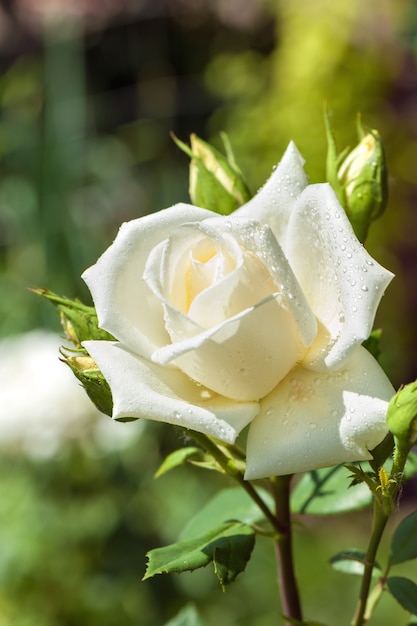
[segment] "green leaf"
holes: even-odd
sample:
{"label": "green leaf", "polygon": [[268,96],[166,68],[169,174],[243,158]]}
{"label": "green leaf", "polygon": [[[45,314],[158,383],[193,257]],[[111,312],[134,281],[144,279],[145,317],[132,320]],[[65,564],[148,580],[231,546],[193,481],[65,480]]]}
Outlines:
{"label": "green leaf", "polygon": [[372,500],[372,496],[367,486],[364,483],[348,488],[349,482],[347,470],[344,466],[339,465],[331,468],[317,470],[304,474],[293,491],[291,498],[291,509],[293,513],[323,514],[332,514],[355,510],[368,506]]}
{"label": "green leaf", "polygon": [[409,452],[405,466],[404,471],[404,478],[407,480],[411,478],[416,474],[417,474],[417,454],[413,452]]}
{"label": "green leaf", "polygon": [[156,472],[154,476],[156,478],[158,478],[169,471],[187,462],[189,459],[201,456],[201,450],[196,447],[186,447],[174,451],[166,457],[161,465]]}
{"label": "green leaf", "polygon": [[390,577],[386,582],[388,589],[392,595],[403,608],[414,615],[417,615],[417,585],[412,581],[403,577]]}
{"label": "green leaf", "polygon": [[375,329],[370,335],[362,344],[370,353],[377,361],[381,353],[381,346],[380,348],[382,333],[382,329]]}
{"label": "green leaf", "polygon": [[[331,566],[337,571],[350,574],[358,575],[362,576],[364,571],[364,566],[366,559],[366,554],[362,551],[355,549],[350,549],[338,553],[331,558],[330,561]],[[372,574],[374,576],[380,575],[381,571],[379,564],[375,563]]]}
{"label": "green leaf", "polygon": [[247,525],[235,521],[231,521],[221,525],[205,534],[195,538],[152,550],[148,554],[149,561],[143,581],[157,574],[165,573],[191,571],[206,566],[209,562],[214,562],[215,572],[223,589],[233,582],[239,573],[244,570],[249,559],[254,546],[255,538],[254,531]]}
{"label": "green leaf", "polygon": [[198,613],[194,605],[189,604],[180,611],[175,617],[165,624],[165,626],[207,626],[205,622],[201,618]]}
{"label": "green leaf", "polygon": [[417,558],[417,511],[415,511],[403,519],[396,529],[393,535],[391,545],[390,556],[389,561],[390,565],[398,564],[412,559]]}
{"label": "green leaf", "polygon": [[[181,540],[201,535],[207,532],[212,528],[219,525],[228,520],[233,519],[241,522],[247,524],[257,523],[263,519],[263,513],[246,492],[239,487],[223,489],[215,495],[190,521],[184,528],[180,536]],[[258,492],[264,500],[268,506],[273,506],[273,498],[267,491],[258,489]]]}

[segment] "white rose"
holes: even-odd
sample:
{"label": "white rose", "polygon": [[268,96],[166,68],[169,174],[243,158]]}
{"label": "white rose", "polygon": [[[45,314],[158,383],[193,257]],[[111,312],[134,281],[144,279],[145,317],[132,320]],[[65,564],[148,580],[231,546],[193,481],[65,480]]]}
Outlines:
{"label": "white rose", "polygon": [[332,189],[327,185],[307,185],[301,155],[291,143],[277,169],[256,197],[229,217],[220,217],[209,211],[184,204],[123,224],[113,244],[83,276],[92,293],[101,326],[117,338],[117,342],[91,341],[84,343],[111,386],[114,404],[113,418],[145,418],[179,425],[232,443],[243,428],[250,423],[247,445],[247,479],[293,473],[344,462],[371,458],[370,452],[387,433],[385,421],[387,403],[395,391],[378,364],[360,344],[371,332],[377,305],[393,275],[375,262],[358,241]]}

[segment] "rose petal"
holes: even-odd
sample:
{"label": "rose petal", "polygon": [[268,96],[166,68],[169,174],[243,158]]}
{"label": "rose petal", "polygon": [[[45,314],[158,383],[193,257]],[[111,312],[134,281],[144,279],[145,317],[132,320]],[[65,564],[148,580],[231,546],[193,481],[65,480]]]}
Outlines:
{"label": "rose petal", "polygon": [[[173,342],[153,353],[152,360],[161,364],[173,361],[192,378],[223,395],[240,401],[260,398],[271,391],[303,355],[302,340],[305,346],[312,342],[316,331],[316,321],[282,252],[270,229],[255,222],[243,219],[221,220],[214,218],[195,225],[191,225],[177,230],[168,243],[162,244],[152,251],[144,275],[146,281],[164,306],[166,326]],[[183,266],[182,258],[189,259],[190,239],[200,245],[203,233],[229,256],[234,259],[235,268],[210,288],[199,294],[191,304],[187,316],[168,301],[171,291],[177,291],[179,306],[188,301],[184,289],[169,276],[177,273],[176,262],[180,267],[178,274],[187,277],[190,268]],[[168,253],[172,243],[173,251],[180,250],[175,259]],[[237,240],[241,244],[239,255],[234,249]],[[214,325],[207,329],[210,322]]]}
{"label": "rose petal", "polygon": [[149,419],[174,424],[212,436],[229,443],[233,443],[239,433],[253,418],[259,410],[259,404],[255,402],[240,403],[228,400],[199,386],[178,370],[162,367],[134,355],[118,343],[103,341],[87,341],[83,344],[102,372],[111,388],[113,399],[113,419],[120,419],[128,417]]}
{"label": "rose petal", "polygon": [[283,241],[293,205],[297,197],[307,185],[308,181],[303,168],[304,160],[293,142],[290,143],[280,162],[266,183],[258,192],[254,198],[234,212],[233,216],[251,218],[269,226],[280,243]]}
{"label": "rose petal", "polygon": [[376,311],[384,291],[394,275],[374,261],[357,239],[345,213],[341,207],[334,192],[328,184],[311,185],[302,193],[293,209],[284,244],[284,251],[310,305],[322,326],[321,330],[305,364],[313,369],[340,367],[352,348],[367,338],[371,332]]}
{"label": "rose petal", "polygon": [[115,240],[94,265],[85,271],[82,276],[91,291],[101,326],[132,350],[144,356],[149,356],[155,348],[167,342],[169,338],[164,326],[163,311],[160,305],[143,281],[142,276],[149,253],[159,242],[169,236],[173,229],[186,222],[200,221],[214,214],[206,210],[183,204],[179,204],[167,209],[123,224]]}
{"label": "rose petal", "polygon": [[381,442],[387,431],[385,415],[388,403],[394,392],[390,382],[374,358],[362,346],[357,346],[342,369],[334,372],[320,373],[309,371],[300,367],[291,372],[272,393],[262,400],[260,413],[251,424],[247,444],[247,463],[246,478],[251,479],[302,472],[345,462],[363,460],[372,458],[369,452]]}

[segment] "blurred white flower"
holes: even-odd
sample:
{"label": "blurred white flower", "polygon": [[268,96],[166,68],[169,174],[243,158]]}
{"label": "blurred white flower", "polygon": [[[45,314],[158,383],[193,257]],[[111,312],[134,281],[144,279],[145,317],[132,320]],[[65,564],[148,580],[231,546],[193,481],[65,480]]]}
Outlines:
{"label": "blurred white flower", "polygon": [[0,448],[16,449],[33,458],[47,458],[53,456],[72,440],[89,439],[100,451],[111,451],[132,443],[139,435],[142,428],[142,422],[118,423],[101,414],[95,409],[82,388],[78,385],[68,367],[59,361],[59,347],[63,340],[56,334],[41,330],[36,330],[28,333],[0,340]]}

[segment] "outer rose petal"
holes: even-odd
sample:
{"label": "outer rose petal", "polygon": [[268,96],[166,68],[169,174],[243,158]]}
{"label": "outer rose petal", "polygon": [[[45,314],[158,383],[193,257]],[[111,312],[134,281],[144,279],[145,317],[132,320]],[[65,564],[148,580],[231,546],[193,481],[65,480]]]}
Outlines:
{"label": "outer rose petal", "polygon": [[258,221],[263,224],[269,225],[278,241],[282,244],[293,205],[298,196],[307,185],[308,181],[303,168],[304,160],[293,142],[290,143],[280,162],[266,183],[250,201],[234,212],[233,216],[250,218]]}
{"label": "outer rose petal", "polygon": [[357,346],[342,369],[335,372],[319,373],[300,368],[293,370],[261,403],[261,411],[251,424],[247,444],[247,461],[246,480],[278,475],[291,474],[329,466],[339,463],[371,459],[369,451],[381,442],[387,431],[385,415],[388,403],[394,392],[390,382],[374,358],[362,346]]}
{"label": "outer rose petal", "polygon": [[94,265],[86,270],[82,276],[91,291],[99,319],[100,326],[112,334],[125,345],[142,356],[149,356],[158,347],[170,340],[165,328],[162,308],[142,279],[147,258],[151,250],[162,241],[178,226],[187,222],[197,222],[212,216],[212,212],[185,204],[179,204],[165,210],[123,224],[115,240]]}
{"label": "outer rose petal", "polygon": [[367,338],[371,332],[376,311],[384,291],[394,275],[374,261],[357,239],[345,213],[331,187],[326,184],[310,185],[300,196],[293,210],[288,226],[286,239],[283,243],[284,251],[310,305],[321,325],[318,336],[309,353],[304,365],[313,369],[322,369],[340,367],[352,348]]}
{"label": "outer rose petal", "polygon": [[113,395],[113,419],[120,419],[128,417],[149,419],[174,424],[212,436],[232,444],[241,430],[252,420],[259,410],[259,404],[255,402],[238,403],[213,393],[199,386],[179,371],[154,364],[129,352],[118,343],[103,341],[85,341],[83,345],[95,361],[109,384]]}

